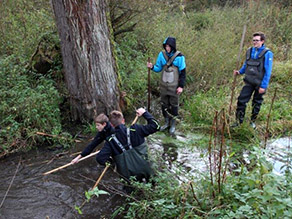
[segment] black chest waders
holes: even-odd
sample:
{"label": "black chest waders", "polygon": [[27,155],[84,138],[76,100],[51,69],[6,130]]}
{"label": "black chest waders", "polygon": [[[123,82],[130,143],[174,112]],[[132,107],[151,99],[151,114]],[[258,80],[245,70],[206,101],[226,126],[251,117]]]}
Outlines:
{"label": "black chest waders", "polygon": [[147,181],[153,172],[148,161],[147,146],[146,142],[136,147],[132,147],[130,137],[130,130],[131,129],[127,128],[127,142],[129,149],[126,150],[125,148],[120,142],[115,135],[112,135],[113,139],[122,151],[122,153],[113,157],[117,165],[117,170],[119,174],[120,174],[128,180],[131,176],[135,176],[137,180],[142,180],[144,177]]}
{"label": "black chest waders", "polygon": [[249,84],[255,87],[259,87],[260,86],[265,73],[264,67],[265,57],[264,55],[270,50],[267,48],[266,48],[259,54],[258,59],[253,59],[251,58],[251,54],[252,48],[250,48],[247,50],[246,57],[246,68],[244,81]]}

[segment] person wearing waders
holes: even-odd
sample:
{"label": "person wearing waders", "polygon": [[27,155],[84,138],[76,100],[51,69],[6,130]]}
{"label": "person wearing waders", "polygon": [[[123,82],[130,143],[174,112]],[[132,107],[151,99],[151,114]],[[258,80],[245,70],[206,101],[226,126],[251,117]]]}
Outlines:
{"label": "person wearing waders", "polygon": [[156,62],[154,66],[151,62],[147,62],[147,67],[156,72],[161,72],[160,89],[161,101],[162,113],[165,120],[165,124],[161,128],[161,132],[169,127],[169,132],[172,136],[175,131],[175,127],[176,123],[175,119],[178,115],[179,100],[179,96],[183,91],[186,75],[186,68],[185,57],[181,52],[176,50],[176,39],[172,37],[167,37],[163,43],[164,50],[159,53]]}
{"label": "person wearing waders", "polygon": [[135,177],[139,181],[148,180],[152,174],[152,170],[149,163],[148,159],[147,144],[144,138],[158,131],[160,127],[158,123],[151,114],[144,109],[140,107],[136,112],[139,117],[143,116],[147,120],[147,124],[145,125],[134,124],[128,128],[125,125],[125,121],[122,113],[116,110],[111,112],[109,118],[110,122],[115,129],[115,133],[108,137],[104,146],[101,150],[96,157],[97,162],[101,165],[105,165],[109,161],[110,163],[113,158],[117,168],[117,172],[128,182],[131,177]]}
{"label": "person wearing waders", "polygon": [[265,45],[265,37],[264,33],[260,32],[256,32],[253,35],[252,43],[253,41],[253,47],[249,48],[246,53],[246,58],[245,62],[240,70],[234,70],[233,74],[236,75],[245,74],[244,80],[245,84],[241,91],[237,101],[236,118],[236,122],[231,127],[235,127],[243,123],[245,115],[246,106],[252,95],[253,95],[252,104],[252,110],[250,123],[251,127],[255,129],[256,127],[255,121],[260,111],[260,108],[263,101],[263,97],[268,87],[272,71],[273,59],[273,54]]}

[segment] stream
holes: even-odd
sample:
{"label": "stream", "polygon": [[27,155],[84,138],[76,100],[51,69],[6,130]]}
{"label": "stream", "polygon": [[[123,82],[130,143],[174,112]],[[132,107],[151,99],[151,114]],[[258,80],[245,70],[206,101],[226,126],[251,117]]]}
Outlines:
{"label": "stream", "polygon": [[[126,195],[123,191],[123,185],[120,181],[118,176],[111,167],[102,179],[98,188],[106,191],[110,194],[91,198],[90,202],[85,204],[82,208],[83,215],[78,214],[74,207],[80,206],[85,199],[84,193],[90,189],[94,185],[104,168],[97,165],[94,157],[88,159],[54,173],[44,176],[43,173],[68,163],[77,155],[71,156],[77,151],[81,151],[88,143],[88,141],[81,143],[77,143],[75,147],[64,153],[57,150],[50,150],[47,148],[39,148],[26,153],[20,153],[12,155],[5,159],[0,160],[0,202],[5,195],[5,199],[0,210],[0,218],[5,219],[34,218],[38,219],[43,218],[47,219],[96,218],[109,218],[116,209],[124,203],[126,199]],[[183,143],[187,144],[190,138],[200,138],[200,136],[186,136],[178,135],[175,142],[183,142],[177,146],[175,143],[163,143],[160,137],[155,137],[148,141],[150,146],[150,152],[159,154],[163,159],[169,171],[176,173],[178,168],[183,171],[183,175],[178,176],[180,181],[184,182],[188,181],[190,175],[194,178],[200,177],[201,173],[207,171],[207,166],[208,160],[206,151],[200,150],[195,147],[192,149],[182,146]],[[283,138],[275,140],[269,140],[267,147],[270,155],[268,158],[274,167],[273,171],[277,174],[282,175],[288,163],[291,168],[291,160],[283,159],[288,153],[291,158],[290,138]],[[8,188],[15,174],[15,178],[9,190]],[[16,171],[19,163],[19,168],[17,172]]]}
{"label": "stream", "polygon": [[20,165],[12,185],[4,202],[0,210],[0,219],[14,219],[25,218],[30,219],[34,218],[38,219],[43,218],[49,219],[72,218],[109,218],[116,208],[124,202],[125,198],[118,193],[122,190],[122,185],[119,181],[117,175],[111,168],[107,171],[98,187],[99,189],[108,191],[110,195],[103,195],[99,197],[94,197],[82,207],[82,215],[78,214],[74,207],[75,205],[80,206],[85,199],[84,193],[93,187],[93,186],[105,167],[97,166],[94,156],[79,163],[56,172],[45,176],[42,174],[48,171],[61,166],[70,162],[76,155],[70,157],[70,155],[76,151],[81,151],[89,142],[77,144],[73,151],[70,151],[62,156],[58,155],[59,151],[50,151],[47,149],[39,149],[23,154],[15,154],[6,159],[0,161],[1,170],[0,187],[0,199],[2,200],[16,171],[19,161]]}
{"label": "stream", "polygon": [[291,173],[292,165],[292,160],[291,137],[285,137],[278,139],[269,141],[266,149],[268,154],[267,159],[273,166],[273,172],[278,175],[284,175],[287,170]]}

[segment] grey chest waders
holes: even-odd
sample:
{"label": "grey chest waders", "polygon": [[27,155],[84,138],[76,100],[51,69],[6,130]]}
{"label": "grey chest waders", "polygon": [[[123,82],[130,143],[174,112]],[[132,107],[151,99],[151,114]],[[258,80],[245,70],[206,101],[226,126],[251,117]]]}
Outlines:
{"label": "grey chest waders", "polygon": [[167,63],[163,68],[161,76],[160,86],[161,90],[161,92],[168,91],[172,91],[175,93],[178,86],[179,78],[179,74],[178,67],[177,67],[172,64],[174,60],[180,53],[180,51],[176,51],[172,57],[170,59],[166,54],[164,50],[163,52],[164,58],[166,59]]}

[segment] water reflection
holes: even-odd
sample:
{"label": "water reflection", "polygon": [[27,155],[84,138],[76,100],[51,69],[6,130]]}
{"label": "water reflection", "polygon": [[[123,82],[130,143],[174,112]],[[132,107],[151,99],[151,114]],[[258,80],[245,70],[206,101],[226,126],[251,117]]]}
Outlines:
{"label": "water reflection", "polygon": [[169,171],[175,174],[178,172],[181,173],[176,177],[182,182],[187,182],[191,178],[198,178],[202,176],[200,175],[207,170],[208,166],[207,161],[207,156],[206,158],[207,152],[204,150],[200,150],[196,145],[190,146],[192,140],[197,139],[203,136],[191,135],[186,136],[178,134],[173,142],[163,143],[160,138],[152,139],[150,146],[150,150],[155,154],[162,154],[162,157]]}
{"label": "water reflection", "polygon": [[278,139],[274,140],[270,140],[267,145],[267,147],[268,161],[272,163],[273,165],[273,172],[278,175],[284,175],[286,171],[290,171],[291,172],[292,165],[291,158],[292,153],[291,148],[291,137],[285,137]]}

